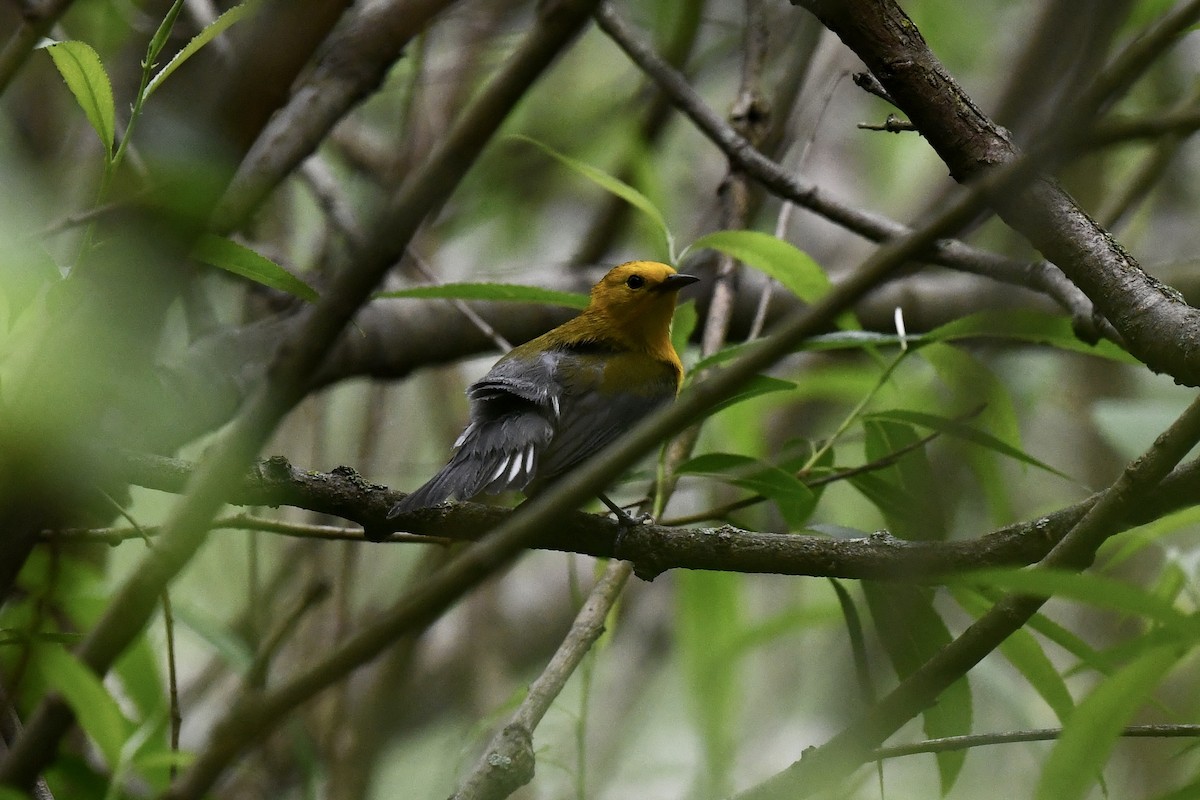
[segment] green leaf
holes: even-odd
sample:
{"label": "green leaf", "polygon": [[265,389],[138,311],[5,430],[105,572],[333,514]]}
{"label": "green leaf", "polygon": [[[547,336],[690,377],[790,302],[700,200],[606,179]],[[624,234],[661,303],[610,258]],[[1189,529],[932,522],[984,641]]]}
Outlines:
{"label": "green leaf", "polygon": [[0,628],[0,646],[15,644],[27,645],[31,642],[47,642],[67,644],[73,644],[82,639],[82,634],[71,632],[40,631],[32,633],[24,630],[12,628]]}
{"label": "green leaf", "polygon": [[175,0],[160,23],[147,48],[147,57],[144,66],[153,65],[168,41],[176,20],[184,5],[184,0]]}
{"label": "green leaf", "polygon": [[879,418],[868,418],[864,420],[865,442],[865,456],[869,462],[876,462],[906,450],[896,461],[885,468],[851,477],[851,484],[881,510],[892,533],[906,540],[944,540],[948,534],[945,511],[934,474],[924,447],[914,447],[920,438],[910,425]]}
{"label": "green leaf", "polygon": [[562,154],[545,144],[531,137],[515,133],[511,138],[531,144],[569,168],[610,193],[624,200],[647,216],[664,233],[668,258],[673,263],[677,263],[674,245],[674,239],[662,214],[650,199],[633,187],[617,178],[591,165]]}
{"label": "green leaf", "polygon": [[173,602],[172,608],[177,622],[189,628],[212,646],[230,666],[243,673],[249,669],[253,661],[254,655],[251,649],[240,637],[221,622],[186,604]]}
{"label": "green leaf", "polygon": [[816,495],[794,475],[777,467],[748,456],[728,453],[707,453],[690,459],[678,467],[677,473],[709,476],[762,495],[773,500],[791,528],[800,528],[812,512],[816,503]]}
{"label": "green leaf", "polygon": [[224,237],[206,234],[199,240],[191,255],[198,260],[278,290],[283,291],[313,303],[320,298],[314,289],[279,265],[253,250]]}
{"label": "green leaf", "polygon": [[753,398],[770,393],[793,390],[797,387],[794,382],[765,375],[756,375],[743,384],[736,393],[714,407],[709,413],[713,415],[729,407]]}
{"label": "green leaf", "polygon": [[737,747],[737,731],[741,728],[740,710],[739,672],[742,662],[733,656],[742,626],[741,613],[742,575],[699,571],[682,571],[676,578],[677,628],[681,665],[687,677],[690,706],[705,754],[699,761],[705,771],[701,778],[707,790],[698,794],[707,797],[720,797],[730,793],[729,777]]}
{"label": "green leaf", "polygon": [[[749,230],[728,230],[710,233],[693,242],[687,250],[714,249],[724,253],[764,273],[777,281],[795,295],[809,304],[814,303],[829,291],[831,284],[824,270],[807,254],[788,242],[766,233]],[[839,320],[839,327],[857,327],[850,316],[848,325],[846,319]]]}
{"label": "green leaf", "polygon": [[985,432],[959,421],[921,412],[897,409],[863,415],[867,419],[883,419],[908,423],[929,429],[985,447],[1024,463],[1031,465],[1074,483],[1070,476]]}
{"label": "green leaf", "polygon": [[1100,684],[1077,708],[1044,764],[1037,792],[1038,800],[1076,800],[1085,796],[1099,776],[1122,729],[1186,651],[1178,646],[1164,646],[1148,650]]}
{"label": "green leaf", "polygon": [[256,9],[261,0],[249,0],[225,11],[184,46],[175,55],[147,84],[143,98],[147,98],[176,70],[185,62],[218,35]]}
{"label": "green leaf", "polygon": [[110,766],[118,765],[124,744],[133,731],[133,725],[122,713],[116,701],[96,674],[65,650],[55,647],[40,649],[36,656],[41,671],[50,689],[61,694],[75,714],[82,728],[96,744]]}
{"label": "green leaf", "polygon": [[949,577],[945,582],[949,584],[994,587],[1025,594],[1074,600],[1122,613],[1144,617],[1190,635],[1200,632],[1200,620],[1181,613],[1170,603],[1136,586],[1096,574],[1044,569],[995,568],[970,571]]}
{"label": "green leaf", "polygon": [[589,297],[584,294],[565,292],[524,285],[489,283],[452,283],[448,284],[414,287],[377,293],[372,297],[376,299],[404,298],[419,299],[448,299],[535,303],[568,307],[582,310],[587,306]]}
{"label": "green leaf", "polygon": [[45,46],[57,69],[82,109],[105,149],[107,156],[111,159],[115,137],[115,110],[111,83],[98,54],[90,45],[80,41],[65,41]]}
{"label": "green leaf", "polygon": [[[862,586],[878,636],[897,674],[903,681],[951,640],[950,632],[933,606],[933,592],[924,587],[863,581]],[[930,738],[963,735],[970,732],[973,715],[970,687],[965,677],[952,683],[923,714],[924,730]],[[937,761],[943,796],[950,791],[960,772],[966,756],[966,751],[937,753]]]}
{"label": "green leaf", "polygon": [[698,322],[695,300],[689,300],[677,306],[673,318],[671,329],[671,340],[676,352],[682,355]]}
{"label": "green leaf", "polygon": [[[1052,709],[1062,724],[1066,724],[1075,709],[1074,700],[1062,677],[1036,638],[1022,627],[1011,635],[1000,645],[1001,652],[1016,668]],[[952,591],[957,601],[969,612],[976,617],[982,616],[993,605],[981,595],[962,587],[954,587]]]}
{"label": "green leaf", "polygon": [[1059,349],[1107,358],[1125,363],[1138,364],[1138,359],[1106,339],[1093,346],[1082,341],[1075,335],[1068,318],[1060,315],[1028,310],[1004,310],[979,312],[945,324],[921,337],[921,341],[951,341],[982,338],[1008,339],[1048,345]]}
{"label": "green leaf", "polygon": [[160,674],[158,655],[151,646],[144,632],[122,653],[113,666],[113,673],[119,678],[124,693],[133,703],[141,719],[147,719],[166,708],[167,704],[163,681]]}

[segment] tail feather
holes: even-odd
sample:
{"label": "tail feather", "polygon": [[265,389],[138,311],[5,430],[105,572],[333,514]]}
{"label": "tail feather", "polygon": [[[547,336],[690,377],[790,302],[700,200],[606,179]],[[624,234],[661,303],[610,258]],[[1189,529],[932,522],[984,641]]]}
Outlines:
{"label": "tail feather", "polygon": [[552,430],[545,419],[531,414],[515,415],[470,427],[449,462],[427,482],[395,504],[389,513],[389,518],[411,511],[436,505],[449,499],[469,499],[481,493],[496,494],[504,491],[525,489],[537,471],[538,453],[551,438]]}

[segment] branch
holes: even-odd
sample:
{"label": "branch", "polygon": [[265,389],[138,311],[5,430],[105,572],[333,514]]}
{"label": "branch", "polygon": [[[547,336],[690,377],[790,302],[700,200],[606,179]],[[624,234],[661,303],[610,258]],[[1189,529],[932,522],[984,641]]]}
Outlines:
{"label": "branch", "polygon": [[[874,749],[901,726],[935,702],[941,692],[965,674],[1027,622],[1047,600],[1043,597],[1009,594],[918,669],[858,720],[821,746],[807,752],[801,760],[757,786],[737,796],[739,800],[774,800],[810,796],[838,785],[870,757]],[[1080,571],[1090,564],[1098,547],[1121,528],[1121,521],[1136,511],[1144,495],[1160,484],[1200,438],[1200,402],[1199,398],[1161,435],[1144,455],[1128,465],[1116,482],[1103,492],[1038,565],[1037,569]]]}
{"label": "branch", "polygon": [[[1200,384],[1200,314],[1150,275],[1051,178],[1043,174],[1022,188],[993,194],[990,201],[1003,220],[1023,235],[1076,284],[1118,331],[1129,350],[1155,371],[1168,373],[1181,383]],[[864,62],[947,165],[955,179],[965,184],[1018,159],[1018,150],[1007,133],[984,114],[929,49],[914,24],[892,0],[797,0],[843,40]],[[1080,130],[1200,15],[1200,2],[1192,0],[1131,46],[1081,94],[1074,106],[1061,112],[1058,127],[1042,138],[1041,157],[1056,157],[1071,150]]]}
{"label": "branch", "polygon": [[[988,745],[1054,740],[1062,736],[1063,728],[1046,728],[997,733],[952,736],[936,738],[913,744],[878,748],[871,755],[871,760],[882,760],[917,754],[949,752]],[[1128,738],[1200,738],[1200,724],[1148,724],[1128,726],[1121,730],[1120,736]]]}
{"label": "branch", "polygon": [[[267,375],[233,423],[216,442],[190,482],[188,492],[173,509],[155,546],[117,591],[105,611],[76,653],[80,661],[102,676],[149,620],[161,590],[190,561],[204,541],[209,523],[225,499],[231,476],[238,476],[270,436],[282,416],[302,398],[335,339],[407,245],[425,218],[441,207],[515,105],[555,57],[582,28],[592,7],[586,4],[552,3],[542,7],[537,25],[503,69],[462,113],[456,124],[422,168],[413,174],[373,227],[366,253],[358,263],[339,272],[329,290],[304,318],[298,334],[282,346]],[[23,734],[0,767],[0,784],[28,787],[51,759],[74,716],[62,698],[47,698],[34,713]],[[205,750],[180,781],[184,794],[202,795],[223,767],[230,752],[220,741],[217,747]]]}
{"label": "branch", "polygon": [[23,20],[0,51],[0,96],[5,91],[19,71],[36,45],[50,30],[58,19],[71,4],[72,0],[45,0],[41,3],[31,2],[22,3]]}
{"label": "branch", "polygon": [[630,565],[613,559],[609,564],[576,617],[569,633],[557,650],[548,665],[530,687],[527,695],[504,728],[496,734],[469,774],[451,800],[502,800],[533,779],[534,755],[532,745],[532,733],[590,648],[604,631],[604,622],[631,574]]}
{"label": "branch", "polygon": [[352,18],[330,39],[311,74],[265,127],[248,152],[214,214],[213,228],[221,232],[239,227],[271,191],[307,157],[312,154],[341,118],[380,85],[394,63],[403,55],[405,46],[442,10],[454,0],[391,0],[359,7]]}
{"label": "branch", "polygon": [[[948,231],[970,220],[984,206],[982,193],[973,192],[909,238],[884,246],[858,270],[816,304],[781,325],[778,333],[767,339],[711,379],[694,386],[673,405],[649,416],[596,456],[557,483],[553,490],[531,499],[486,538],[465,549],[397,601],[380,618],[348,639],[341,648],[267,695],[244,696],[232,704],[224,718],[216,724],[208,744],[169,796],[175,800],[200,797],[246,746],[304,702],[378,654],[401,637],[421,631],[463,595],[543,535],[548,526],[587,501],[665,437],[682,430],[736,392],[748,380],[792,351],[796,344],[833,323],[838,315],[894,270]],[[562,8],[550,16],[561,24]]]}
{"label": "branch", "polygon": [[[762,154],[707,106],[682,75],[672,68],[618,15],[609,2],[605,2],[597,14],[597,23],[647,75],[654,79],[675,104],[733,163],[773,193],[813,212],[873,242],[881,243],[908,236],[913,229],[881,215],[853,207],[833,197],[815,183],[796,175]],[[1094,341],[1096,324],[1092,304],[1055,266],[1042,262],[1021,262],[976,249],[957,240],[939,239],[931,243],[913,258],[1043,292],[1071,314],[1076,329],[1084,332],[1084,337]]]}

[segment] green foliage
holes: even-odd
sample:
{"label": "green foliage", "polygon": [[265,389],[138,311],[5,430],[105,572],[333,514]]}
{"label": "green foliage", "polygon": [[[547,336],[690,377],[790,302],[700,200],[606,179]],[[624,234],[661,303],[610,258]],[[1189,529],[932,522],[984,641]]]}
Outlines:
{"label": "green foliage", "polygon": [[1097,779],[1105,764],[1121,730],[1172,668],[1176,665],[1189,649],[1175,644],[1148,649],[1139,654],[1137,658],[1105,680],[1080,703],[1046,762],[1037,789],[1037,800],[1073,800],[1084,797]]}
{"label": "green foliage", "polygon": [[584,294],[557,291],[534,286],[488,283],[453,283],[433,286],[422,286],[376,293],[374,297],[378,299],[401,298],[424,299],[448,299],[536,303],[555,305],[582,310],[588,304],[588,296]]}
{"label": "green foliage", "polygon": [[743,670],[734,650],[742,627],[742,575],[690,571],[678,575],[676,597],[680,657],[689,689],[690,710],[695,720],[704,752],[696,791],[691,795],[698,798],[717,798],[727,794],[741,722],[739,711],[741,693],[739,685]]}
{"label": "green foliage", "polygon": [[[898,676],[904,680],[952,639],[950,631],[934,607],[933,593],[924,587],[864,582],[863,589],[874,624],[875,632]],[[924,731],[931,738],[961,735],[971,732],[973,709],[970,687],[966,677],[956,681],[941,694],[938,701],[923,712]],[[943,795],[950,791],[963,767],[966,751],[950,751],[936,754]]]}
{"label": "green foliage", "polygon": [[115,766],[121,759],[122,750],[133,731],[133,725],[122,713],[116,701],[96,674],[65,651],[55,646],[37,649],[35,656],[38,670],[45,678],[50,689],[61,694],[73,710],[83,729],[95,743],[110,766]]}
{"label": "green foliage", "polygon": [[79,104],[105,150],[107,160],[112,158],[115,138],[115,112],[112,86],[98,54],[90,45],[80,41],[66,41],[47,45],[46,49],[63,79]]}
{"label": "green foliage", "polygon": [[[171,59],[145,86],[143,98],[147,98],[176,70],[202,48],[231,26],[256,10],[261,3],[257,0],[250,0],[227,9],[176,53]],[[182,0],[177,0],[153,37],[146,61],[152,65],[165,44],[167,37],[182,6]]]}
{"label": "green foliage", "polygon": [[318,298],[317,292],[307,284],[274,262],[253,250],[227,238],[213,235],[205,235],[197,243],[192,254],[198,260],[269,287],[283,291],[310,302],[315,302]]}
{"label": "green foliage", "polygon": [[565,166],[614,195],[626,201],[653,222],[662,233],[665,241],[667,260],[672,264],[678,263],[674,239],[663,215],[654,203],[642,193],[625,182],[591,165],[569,157],[530,137],[522,135],[514,135],[513,138],[533,145]]}

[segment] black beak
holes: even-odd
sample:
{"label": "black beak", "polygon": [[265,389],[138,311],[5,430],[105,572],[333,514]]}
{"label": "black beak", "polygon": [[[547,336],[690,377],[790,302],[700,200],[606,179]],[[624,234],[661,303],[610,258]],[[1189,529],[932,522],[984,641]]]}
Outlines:
{"label": "black beak", "polygon": [[700,280],[700,278],[692,275],[684,274],[675,274],[669,276],[660,283],[657,288],[661,291],[677,291]]}

